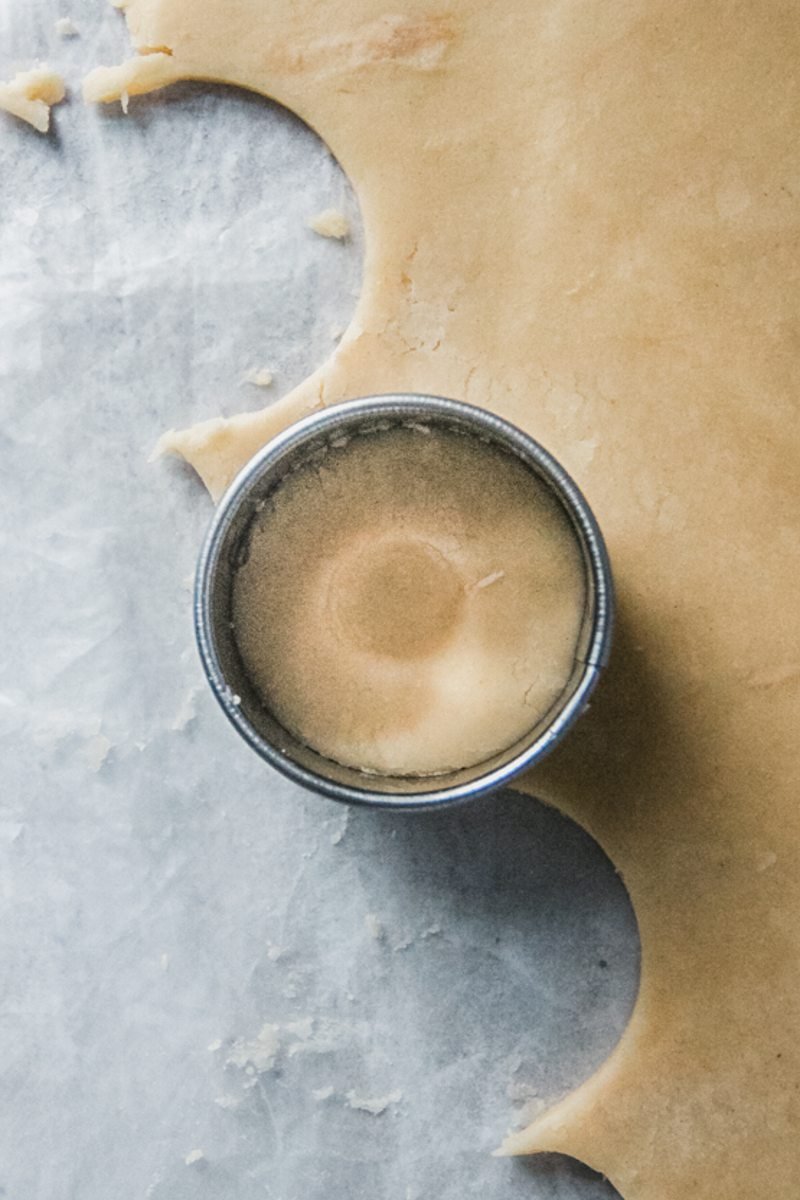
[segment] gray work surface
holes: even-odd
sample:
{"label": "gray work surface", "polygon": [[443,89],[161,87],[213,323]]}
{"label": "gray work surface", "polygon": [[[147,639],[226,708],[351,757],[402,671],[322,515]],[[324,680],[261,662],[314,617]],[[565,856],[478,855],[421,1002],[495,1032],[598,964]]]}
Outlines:
{"label": "gray work surface", "polygon": [[[41,59],[64,71],[72,92],[47,137],[0,115],[0,745],[0,1196],[13,1200],[251,1200],[461,1200],[608,1200],[614,1189],[583,1167],[561,1159],[499,1160],[489,1156],[507,1129],[575,1086],[603,1060],[624,1027],[637,986],[638,942],[629,901],[609,861],[583,832],[544,805],[509,794],[457,811],[426,816],[350,811],[302,792],[268,770],[228,727],[203,682],[191,632],[189,579],[212,505],[191,471],[176,461],[148,464],[148,453],[164,428],[262,405],[292,387],[325,359],[355,306],[362,256],[357,205],[327,149],[297,119],[263,100],[232,90],[194,85],[132,102],[130,113],[85,110],[77,92],[82,73],[130,53],[123,21],[97,0],[0,0],[0,77]],[[356,233],[345,245],[317,237],[305,219],[333,204],[351,213]],[[269,392],[240,383],[247,370],[264,366],[276,374]],[[81,37],[61,41],[53,21],[71,15]]]}

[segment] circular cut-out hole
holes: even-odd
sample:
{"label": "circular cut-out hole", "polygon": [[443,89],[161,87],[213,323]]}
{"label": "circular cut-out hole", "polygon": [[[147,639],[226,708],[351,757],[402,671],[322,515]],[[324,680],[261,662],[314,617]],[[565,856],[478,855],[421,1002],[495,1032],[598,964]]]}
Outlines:
{"label": "circular cut-out hole", "polygon": [[[293,114],[262,97],[231,87],[185,83],[132,101],[127,118],[115,109],[100,112],[98,154],[92,161],[94,198],[105,227],[95,254],[95,282],[120,297],[124,324],[121,337],[136,337],[140,355],[140,384],[147,378],[150,396],[143,419],[156,437],[165,428],[186,426],[203,419],[263,407],[304,380],[331,355],[355,308],[362,272],[362,227],[357,203],[345,175],[321,139]],[[330,207],[346,215],[351,232],[344,241],[323,237],[310,230],[309,220]]]}
{"label": "circular cut-out hole", "polygon": [[518,1161],[522,1172],[528,1175],[527,1183],[528,1193],[532,1200],[619,1200],[620,1194],[610,1182],[584,1164],[567,1156],[552,1154],[542,1154]]}
{"label": "circular cut-out hole", "polygon": [[[517,1160],[490,1157],[511,1124],[521,1125],[587,1078],[612,1049],[628,1020],[638,980],[638,938],[629,899],[612,865],[588,835],[550,808],[511,792],[463,810],[415,817],[334,809],[283,784],[285,801],[254,795],[255,769],[231,812],[233,845],[248,844],[233,888],[222,857],[198,855],[193,874],[207,899],[202,920],[212,941],[203,958],[219,953],[225,993],[223,1043],[209,1067],[209,1088],[235,1107],[212,1114],[194,1105],[202,1136],[235,1153],[235,1175],[271,1174],[286,1200],[397,1194],[404,1200],[460,1200],[466,1193],[519,1200],[611,1200],[615,1190],[581,1164],[554,1156]],[[253,1074],[227,1063],[239,1038],[275,1051],[274,1061]],[[261,890],[265,897],[254,923],[234,931],[223,914],[249,906]],[[212,786],[225,786],[222,753]],[[226,924],[225,946],[214,931],[219,920]],[[174,1176],[155,1197],[167,1200]],[[254,824],[270,834],[253,838]]]}

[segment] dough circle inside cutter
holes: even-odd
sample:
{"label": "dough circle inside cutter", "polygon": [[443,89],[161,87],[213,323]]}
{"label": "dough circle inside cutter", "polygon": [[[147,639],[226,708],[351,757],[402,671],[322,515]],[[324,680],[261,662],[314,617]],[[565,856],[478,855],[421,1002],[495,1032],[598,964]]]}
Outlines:
{"label": "dough circle inside cutter", "polygon": [[332,440],[304,462],[300,458],[257,506],[248,527],[246,561],[234,572],[231,593],[233,635],[243,667],[265,707],[293,736],[324,757],[349,768],[396,777],[440,776],[485,762],[491,767],[530,733],[532,742],[560,701],[566,704],[579,665],[578,648],[590,620],[585,553],[569,514],[549,484],[516,455],[475,434],[449,428],[432,412],[427,427],[406,423]]}
{"label": "dough circle inside cutter", "polygon": [[377,540],[364,539],[349,547],[333,567],[329,583],[329,608],[340,638],[369,655],[404,661],[426,658],[444,647],[455,635],[465,598],[465,582],[443,553],[427,542],[414,538],[403,538],[390,534]]}

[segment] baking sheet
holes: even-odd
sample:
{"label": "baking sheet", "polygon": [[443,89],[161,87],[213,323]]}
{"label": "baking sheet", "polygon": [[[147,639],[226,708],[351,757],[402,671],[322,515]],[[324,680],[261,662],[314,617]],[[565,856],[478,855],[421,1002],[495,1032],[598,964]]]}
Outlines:
{"label": "baking sheet", "polygon": [[[119,110],[87,111],[76,94],[82,73],[130,53],[120,14],[93,0],[0,0],[0,75],[45,59],[65,73],[72,93],[46,138],[0,114],[0,744],[0,1195],[19,1200],[326,1198],[608,1200],[614,1189],[584,1168],[555,1157],[516,1162],[489,1157],[507,1128],[573,1087],[602,1061],[623,1029],[635,994],[639,944],[624,887],[599,849],[574,825],[534,801],[510,795],[429,817],[352,811],[304,793],[269,771],[229,729],[203,684],[191,634],[189,579],[212,506],[190,471],[177,462],[148,464],[148,453],[164,428],[260,405],[290,388],[323,362],[356,304],[363,249],[356,202],[326,148],[295,118],[265,101],[230,89],[184,85]],[[305,219],[332,204],[350,213],[356,233],[343,245],[309,232]],[[266,367],[276,376],[269,392],[241,384],[246,371]],[[62,41],[53,22],[71,16],[81,37]]]}

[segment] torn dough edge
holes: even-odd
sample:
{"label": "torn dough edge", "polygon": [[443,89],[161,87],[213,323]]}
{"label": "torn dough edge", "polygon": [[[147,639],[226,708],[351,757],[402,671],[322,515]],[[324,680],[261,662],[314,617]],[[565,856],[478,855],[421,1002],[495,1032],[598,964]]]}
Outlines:
{"label": "torn dough edge", "polygon": [[95,68],[82,81],[82,92],[86,104],[105,104],[120,101],[126,106],[128,97],[149,93],[184,78],[184,74],[177,66],[171,54],[166,50],[160,49],[137,55],[116,66]]}

